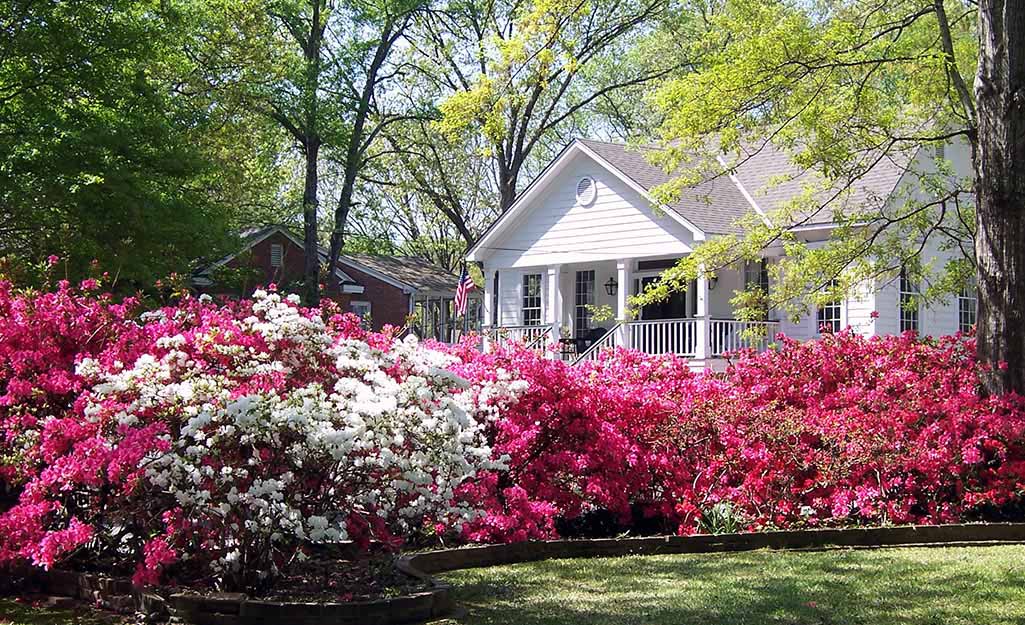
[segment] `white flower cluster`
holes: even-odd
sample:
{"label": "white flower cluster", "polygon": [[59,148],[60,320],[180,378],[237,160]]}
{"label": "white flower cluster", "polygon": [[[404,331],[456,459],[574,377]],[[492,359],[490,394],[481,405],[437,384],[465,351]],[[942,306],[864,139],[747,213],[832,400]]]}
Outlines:
{"label": "white flower cluster", "polygon": [[[234,344],[218,352],[232,357],[230,371],[204,366],[191,356],[183,336],[162,339],[160,347],[169,350],[160,359],[145,355],[128,368],[99,375],[90,412],[100,411],[111,396],[128,398],[117,422],[130,425],[145,415],[159,414],[175,424],[170,452],[144,459],[148,483],[209,527],[223,527],[217,567],[226,571],[239,567],[241,553],[254,543],[287,546],[305,542],[326,543],[348,540],[350,516],[378,516],[399,533],[426,518],[440,520],[456,526],[476,513],[455,501],[455,488],[484,469],[504,470],[506,459],[493,460],[483,430],[526,386],[502,373],[497,382],[473,389],[449,370],[455,359],[406,338],[381,351],[359,340],[335,340],[319,317],[307,317],[277,294],[257,292],[252,316],[238,324],[236,331],[259,335],[268,346],[284,345],[268,353]],[[298,367],[315,362],[331,363],[310,381],[290,379]],[[268,372],[288,380],[286,388],[269,382]],[[85,361],[79,368],[95,374],[98,365]]]}

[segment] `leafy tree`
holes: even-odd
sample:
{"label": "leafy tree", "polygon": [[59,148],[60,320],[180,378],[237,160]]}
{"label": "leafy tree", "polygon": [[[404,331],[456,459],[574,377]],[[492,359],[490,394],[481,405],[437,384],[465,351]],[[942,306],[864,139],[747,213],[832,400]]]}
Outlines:
{"label": "leafy tree", "polygon": [[[666,148],[659,160],[668,170],[684,172],[661,192],[667,199],[702,177],[723,175],[763,150],[781,149],[789,155],[796,173],[784,173],[776,183],[813,179],[798,199],[779,208],[767,222],[756,218],[742,224],[745,234],[722,237],[706,244],[666,274],[661,284],[640,301],[660,298],[670,290],[682,288],[699,273],[751,259],[770,246],[784,251],[783,260],[773,268],[777,286],[772,293],[744,293],[734,303],[752,314],[770,305],[794,314],[818,299],[835,297],[865,280],[892,280],[901,268],[929,284],[926,296],[941,297],[965,286],[977,272],[980,294],[978,340],[981,357],[994,366],[983,382],[990,391],[1025,390],[1025,326],[1021,304],[1025,295],[1017,267],[1025,267],[1025,247],[1019,246],[1022,198],[1013,164],[1021,149],[1021,106],[1012,104],[1024,70],[1013,69],[1022,34],[1015,27],[1025,10],[999,2],[982,5],[956,0],[847,1],[823,4],[751,0],[729,0],[700,6],[707,18],[704,35],[685,53],[696,62],[696,71],[664,82],[650,99],[666,118],[659,132]],[[887,203],[878,198],[855,205],[845,202],[881,161],[900,168],[910,192]],[[802,243],[792,226],[825,221],[837,224],[830,244],[812,249]],[[926,267],[921,252],[925,247],[955,249],[974,236],[975,247],[943,267]],[[969,145],[975,172],[959,172],[942,155],[943,145]],[[975,94],[967,85],[978,67]]]}
{"label": "leafy tree", "polygon": [[345,229],[352,208],[360,174],[374,158],[380,158],[380,151],[374,149],[379,135],[390,125],[420,118],[420,113],[404,106],[403,98],[393,96],[390,91],[402,88],[394,83],[402,75],[402,64],[393,62],[393,51],[406,34],[413,16],[427,5],[427,0],[374,0],[364,3],[352,2],[345,13],[344,25],[350,36],[335,57],[336,71],[333,87],[344,127],[344,137],[333,159],[339,167],[341,185],[333,219],[334,225],[329,241],[328,274],[332,275],[345,241]]}
{"label": "leafy tree", "polygon": [[[14,264],[33,264],[53,253],[63,257],[68,278],[85,274],[94,258],[126,287],[150,286],[157,277],[186,269],[192,261],[224,247],[237,213],[226,192],[225,181],[253,181],[260,177],[256,161],[230,144],[223,120],[216,120],[177,88],[183,63],[177,43],[182,34],[173,3],[121,0],[51,2],[39,0],[13,0],[0,14],[0,152],[5,155],[0,165],[0,253]],[[225,148],[234,154],[224,159]]]}
{"label": "leafy tree", "polygon": [[491,162],[479,154],[480,138],[471,134],[453,142],[432,129],[430,120],[418,120],[392,126],[384,135],[382,155],[361,173],[361,194],[363,204],[353,216],[353,227],[363,231],[373,231],[394,241],[401,252],[426,258],[449,269],[459,266],[466,248],[497,215],[495,186]]}
{"label": "leafy tree", "polygon": [[[667,76],[681,65],[672,55],[653,54],[654,47],[667,45],[672,35],[655,27],[676,20],[666,0],[646,0],[641,3],[564,1],[527,2],[458,0],[431,7],[414,15],[406,60],[411,69],[406,79],[411,104],[431,113],[436,123],[415,120],[390,126],[384,133],[392,171],[402,171],[386,185],[395,197],[403,198],[399,214],[408,244],[425,249],[446,266],[459,248],[471,245],[487,225],[512,204],[522,180],[540,169],[574,135],[606,135],[623,132],[623,124],[637,123],[641,91],[659,77]],[[459,239],[442,242],[450,233]],[[657,63],[654,59],[671,59],[671,63]]]}
{"label": "leafy tree", "polygon": [[[205,35],[195,43],[208,82],[224,101],[238,100],[247,111],[266,117],[287,134],[301,163],[303,228],[305,245],[304,300],[311,305],[319,300],[320,259],[318,222],[323,214],[333,215],[329,238],[331,247],[325,274],[330,275],[343,245],[346,220],[353,205],[359,172],[373,159],[372,146],[383,127],[409,115],[393,111],[388,91],[400,74],[389,58],[393,47],[401,40],[411,14],[423,3],[419,0],[208,0],[200,18],[207,24]],[[334,212],[323,211],[321,197],[337,193]]]}
{"label": "leafy tree", "polygon": [[331,116],[325,87],[329,50],[324,38],[332,7],[329,0],[211,0],[193,5],[192,18],[197,25],[197,36],[186,44],[196,62],[195,82],[210,94],[211,99],[224,107],[236,104],[241,115],[259,116],[272,123],[288,137],[300,164],[302,229],[304,234],[304,301],[313,306],[319,301],[320,260],[317,251],[321,148],[333,133],[327,122]]}

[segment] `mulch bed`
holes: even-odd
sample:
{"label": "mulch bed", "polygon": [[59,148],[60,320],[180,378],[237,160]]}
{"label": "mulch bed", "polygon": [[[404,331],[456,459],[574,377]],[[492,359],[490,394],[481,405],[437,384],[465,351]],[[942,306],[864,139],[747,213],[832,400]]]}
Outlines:
{"label": "mulch bed", "polygon": [[392,556],[388,555],[356,560],[343,560],[323,558],[313,558],[290,570],[289,574],[278,579],[270,591],[250,598],[280,601],[329,602],[367,601],[411,594],[429,589],[427,582],[406,575],[394,569]]}

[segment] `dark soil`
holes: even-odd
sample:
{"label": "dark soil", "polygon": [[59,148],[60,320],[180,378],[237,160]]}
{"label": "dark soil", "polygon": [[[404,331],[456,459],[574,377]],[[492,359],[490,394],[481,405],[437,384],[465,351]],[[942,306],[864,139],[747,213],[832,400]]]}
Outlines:
{"label": "dark soil", "polygon": [[406,575],[394,569],[392,555],[383,555],[359,560],[344,560],[320,558],[313,558],[300,565],[292,567],[288,574],[276,580],[272,589],[258,598],[277,601],[336,602],[365,601],[411,594],[429,589],[429,583]]}

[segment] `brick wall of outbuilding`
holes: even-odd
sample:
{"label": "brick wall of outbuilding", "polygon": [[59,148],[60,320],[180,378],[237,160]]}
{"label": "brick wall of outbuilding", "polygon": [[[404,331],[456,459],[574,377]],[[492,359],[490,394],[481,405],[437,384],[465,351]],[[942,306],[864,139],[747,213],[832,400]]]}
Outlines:
{"label": "brick wall of outbuilding", "polygon": [[[229,261],[226,266],[233,269],[242,269],[246,275],[246,279],[230,285],[216,284],[198,289],[202,293],[235,297],[248,296],[256,289],[271,283],[277,284],[282,291],[297,292],[302,279],[304,267],[304,249],[278,231],[271,235]],[[365,288],[362,294],[338,293],[335,284],[328,285],[326,296],[335,301],[346,310],[350,310],[350,304],[354,301],[370,301],[372,326],[377,331],[387,324],[403,327],[410,308],[409,295],[397,287],[355,268],[343,264],[340,269]],[[271,247],[275,243],[283,246],[282,266],[277,268],[271,267]]]}

